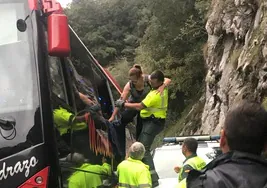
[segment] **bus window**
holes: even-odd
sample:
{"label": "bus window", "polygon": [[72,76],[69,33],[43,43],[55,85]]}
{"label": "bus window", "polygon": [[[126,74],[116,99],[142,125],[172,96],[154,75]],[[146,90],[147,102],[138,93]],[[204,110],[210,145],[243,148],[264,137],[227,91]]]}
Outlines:
{"label": "bus window", "polygon": [[48,65],[49,65],[50,77],[50,83],[52,91],[51,99],[52,103],[53,112],[53,116],[56,135],[57,144],[59,157],[64,157],[70,153],[70,141],[69,126],[70,118],[74,116],[73,115],[71,108],[68,104],[68,100],[66,92],[65,81],[63,74],[63,71],[61,65],[60,58],[56,57],[53,57],[49,56]]}
{"label": "bus window", "polygon": [[24,3],[19,3],[11,0],[4,3],[0,2],[0,17],[5,19],[0,19],[1,36],[0,37],[0,120],[8,120],[12,119],[13,122],[10,130],[3,129],[2,124],[0,124],[0,159],[6,157],[43,142],[40,107],[39,101],[40,99],[39,95],[37,71],[35,64],[33,45],[32,39],[33,33],[31,25],[31,17],[27,21],[28,26],[25,32],[18,31],[16,27],[16,23],[18,19],[25,19],[28,14]]}
{"label": "bus window", "polygon": [[[76,115],[72,122],[72,134],[71,136],[72,142],[71,144],[72,152],[77,152],[83,154],[87,160],[88,159],[95,155],[94,154],[90,149],[89,144],[89,132],[88,125],[85,118],[85,113],[81,113],[81,114],[78,112],[85,110],[85,109],[88,105],[83,101],[77,93],[75,93],[75,102],[77,110],[78,115]],[[83,95],[89,98],[87,100],[96,101],[96,97],[93,89],[93,85],[91,81],[86,77],[81,75],[81,73],[77,70],[75,65],[73,64],[71,60],[68,60],[67,65],[70,72],[71,81],[73,85],[73,90],[76,89]]]}
{"label": "bus window", "polygon": [[49,59],[48,64],[49,62],[49,67],[51,80],[52,92],[58,97],[63,100],[67,103],[67,98],[65,84],[63,75],[62,68],[60,65],[60,59],[56,57],[51,57],[50,55]]}

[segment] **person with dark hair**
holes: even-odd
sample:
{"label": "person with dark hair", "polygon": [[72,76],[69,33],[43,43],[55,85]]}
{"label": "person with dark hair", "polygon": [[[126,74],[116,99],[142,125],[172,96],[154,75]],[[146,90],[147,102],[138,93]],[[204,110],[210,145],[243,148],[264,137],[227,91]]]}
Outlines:
{"label": "person with dark hair", "polygon": [[[130,80],[125,86],[121,95],[120,99],[124,100],[124,101],[128,100],[129,103],[140,103],[147,95],[151,90],[152,88],[150,84],[150,79],[151,75],[144,74],[140,65],[135,64],[129,71],[128,75]],[[137,140],[142,130],[142,126],[140,117],[139,110],[133,109],[128,109],[124,111],[123,111],[121,115],[121,121],[120,125],[117,129],[117,131],[120,136],[121,149],[124,153],[122,157],[121,155],[121,159],[125,158],[126,137],[125,132],[125,128],[127,124],[133,121],[134,117],[138,116],[137,117],[136,134],[136,138]],[[171,82],[171,80],[167,78],[164,78],[164,74],[162,79],[161,77],[161,81],[164,83],[159,87],[158,86],[157,91],[162,94],[164,90]],[[109,122],[115,121],[114,120],[119,111],[119,108],[116,107],[113,112],[113,113],[109,119]]]}
{"label": "person with dark hair", "polygon": [[150,76],[150,80],[154,80],[157,79],[159,81],[164,83],[164,78],[165,80],[164,76],[163,72],[162,72],[158,70],[154,71]]}
{"label": "person with dark hair", "polygon": [[179,177],[178,178],[179,182],[186,178],[189,172],[194,169],[199,170],[203,169],[206,165],[205,161],[199,157],[197,155],[197,151],[198,143],[196,139],[192,138],[186,138],[183,143],[182,148],[182,152],[183,154],[186,158],[184,162],[183,163],[183,167],[176,166],[174,169],[176,173],[179,173]]}
{"label": "person with dark hair", "polygon": [[106,159],[103,156],[102,161],[102,165],[100,165],[92,164],[86,161],[84,156],[82,154],[78,153],[72,153],[74,154],[69,154],[67,157],[67,161],[73,163],[76,168],[76,170],[68,179],[68,188],[94,188],[99,187],[103,185],[103,178],[108,178],[106,177],[111,176],[111,168],[110,164],[108,164]]}
{"label": "person with dark hair", "polygon": [[161,71],[157,70],[152,73],[150,77],[150,82],[152,89],[142,101],[138,103],[130,103],[120,99],[115,102],[115,106],[119,108],[124,108],[134,109],[140,111],[140,115],[142,124],[142,129],[140,134],[137,140],[144,145],[146,150],[145,155],[143,161],[145,164],[149,165],[151,174],[153,187],[157,186],[159,184],[158,181],[159,178],[157,173],[155,170],[154,163],[150,152],[151,146],[155,138],[164,128],[165,121],[167,113],[168,101],[168,90],[165,88],[162,94],[156,90],[164,84],[164,75]]}
{"label": "person with dark hair", "polygon": [[227,114],[223,128],[221,132],[220,144],[223,154],[208,164],[203,171],[199,171],[191,170],[187,178],[185,187],[190,188],[234,188],[238,187],[247,188],[260,188],[267,187],[267,163],[261,155],[265,150],[267,146],[267,112],[257,103],[243,102],[231,109]]}

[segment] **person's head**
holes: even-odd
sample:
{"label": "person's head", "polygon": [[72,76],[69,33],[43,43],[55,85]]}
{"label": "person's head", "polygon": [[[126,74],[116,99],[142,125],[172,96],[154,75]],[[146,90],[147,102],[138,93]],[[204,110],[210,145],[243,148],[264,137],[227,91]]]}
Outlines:
{"label": "person's head", "polygon": [[248,102],[242,102],[242,103],[232,108],[227,114],[225,121],[224,126],[221,133],[220,145],[223,153],[230,151],[237,151],[250,153],[260,155],[266,145],[267,137],[267,112],[262,108],[260,104],[256,103]]}
{"label": "person's head", "polygon": [[71,162],[78,166],[80,166],[85,162],[85,158],[82,154],[78,153],[71,153],[73,154],[69,154],[66,159],[68,162]]}
{"label": "person's head", "polygon": [[129,78],[131,82],[135,85],[137,85],[142,84],[143,80],[142,73],[143,75],[142,69],[140,65],[134,65],[129,71]]}
{"label": "person's head", "polygon": [[185,157],[187,157],[193,154],[196,154],[197,150],[198,144],[197,140],[193,138],[186,138],[183,143],[182,148],[182,152]]}
{"label": "person's head", "polygon": [[163,72],[159,71],[161,70],[155,70],[157,71],[152,72],[150,76],[150,83],[152,88],[155,89],[156,89],[161,86],[164,82],[164,76]]}
{"label": "person's head", "polygon": [[134,142],[136,143],[133,143],[129,149],[129,157],[131,157],[133,159],[138,160],[142,160],[144,156],[145,152],[145,148],[143,144],[139,142]]}

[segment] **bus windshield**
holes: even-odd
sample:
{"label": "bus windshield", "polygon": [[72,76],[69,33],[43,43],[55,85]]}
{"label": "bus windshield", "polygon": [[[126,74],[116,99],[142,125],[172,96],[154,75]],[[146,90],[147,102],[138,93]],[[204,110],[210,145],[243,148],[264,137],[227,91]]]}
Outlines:
{"label": "bus windshield", "polygon": [[[11,119],[16,122],[16,124],[12,124],[9,130],[5,129],[0,125],[0,159],[7,156],[42,142],[43,142],[41,121],[39,105],[39,95],[37,69],[35,62],[32,23],[33,20],[28,5],[28,0],[0,0],[0,26],[1,30],[0,35],[0,111],[0,119],[5,120]],[[22,32],[17,29],[17,19],[25,19],[28,15],[30,16],[26,20],[27,27],[26,31]],[[29,135],[35,133],[36,139]]]}

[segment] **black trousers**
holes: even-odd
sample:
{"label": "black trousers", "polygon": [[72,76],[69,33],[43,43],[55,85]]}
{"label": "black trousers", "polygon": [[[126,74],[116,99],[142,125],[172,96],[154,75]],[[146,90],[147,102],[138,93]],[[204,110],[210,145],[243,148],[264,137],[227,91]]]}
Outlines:
{"label": "black trousers", "polygon": [[126,109],[128,110],[123,111],[121,115],[121,124],[117,127],[116,128],[118,136],[118,137],[120,144],[120,149],[122,152],[121,160],[124,160],[126,153],[126,138],[125,127],[126,127],[128,123],[132,122],[135,116],[137,116],[136,134],[136,140],[137,140],[142,130],[142,125],[140,116],[140,112],[136,110],[128,109],[130,110]]}

